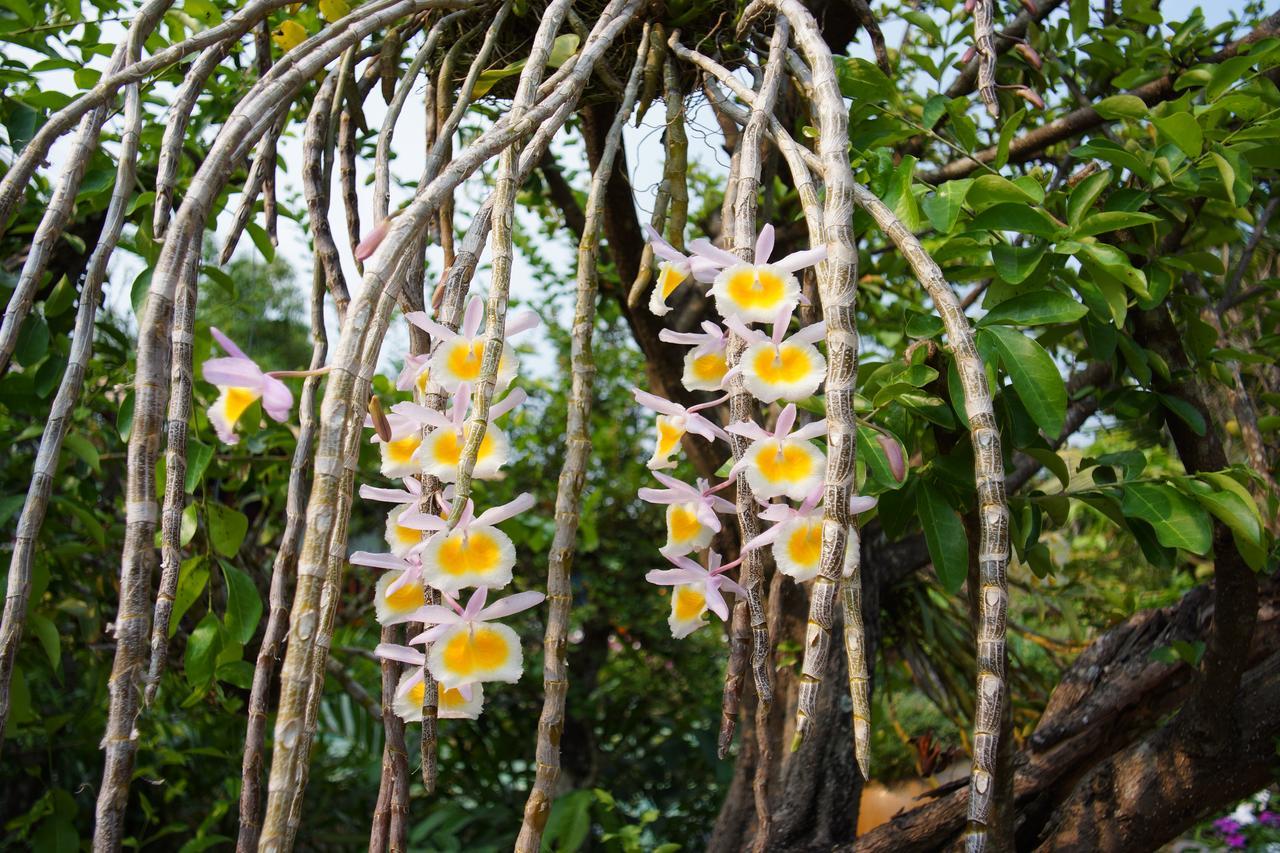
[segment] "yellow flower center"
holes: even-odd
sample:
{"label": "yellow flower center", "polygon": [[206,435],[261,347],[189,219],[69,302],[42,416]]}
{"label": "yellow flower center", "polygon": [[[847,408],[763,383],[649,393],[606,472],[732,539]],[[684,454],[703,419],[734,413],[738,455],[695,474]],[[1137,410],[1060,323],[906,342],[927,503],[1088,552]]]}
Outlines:
{"label": "yellow flower center", "polygon": [[668,296],[686,279],[687,275],[667,263],[661,264],[659,282],[662,299],[665,301]]}
{"label": "yellow flower center", "polygon": [[668,508],[667,519],[670,535],[673,542],[686,542],[697,537],[701,531],[702,526],[693,509],[686,505],[673,505]]}
{"label": "yellow flower center", "polygon": [[762,267],[743,267],[729,276],[726,289],[728,295],[735,304],[745,309],[772,309],[780,305],[785,295],[785,286],[784,279],[774,272]]}
{"label": "yellow flower center", "polygon": [[498,543],[492,535],[477,528],[466,536],[455,532],[446,538],[439,551],[439,562],[444,574],[456,576],[472,574],[487,574],[498,564],[501,554]]}
{"label": "yellow flower center", "polygon": [[419,682],[409,691],[406,697],[409,704],[414,707],[421,708],[425,699],[425,682]]}
{"label": "yellow flower center", "polygon": [[476,339],[468,346],[465,341],[457,341],[452,345],[447,360],[448,370],[462,381],[473,382],[479,377],[483,358],[484,339]]}
{"label": "yellow flower center", "polygon": [[718,382],[723,378],[728,369],[727,363],[723,352],[713,352],[696,357],[692,362],[692,373],[699,380]]}
{"label": "yellow flower center", "polygon": [[805,378],[811,367],[807,353],[799,346],[792,344],[784,344],[776,349],[766,347],[753,358],[752,368],[762,381],[771,384],[794,384]]}
{"label": "yellow flower center", "polygon": [[757,464],[761,474],[770,482],[796,482],[804,479],[810,475],[814,462],[813,458],[806,448],[795,442],[784,442],[770,441],[757,456]]}
{"label": "yellow flower center", "polygon": [[442,689],[438,688],[438,708],[450,710],[461,708],[465,706],[467,701],[463,696],[460,690],[456,688],[446,689]]}
{"label": "yellow flower center", "polygon": [[408,462],[421,444],[420,438],[416,433],[411,435],[387,443],[386,448],[387,457],[395,463],[400,464]]}
{"label": "yellow flower center", "polygon": [[667,457],[675,451],[685,431],[682,426],[674,424],[671,418],[660,415],[657,419],[658,437],[658,445],[657,452],[660,457]]}
{"label": "yellow flower center", "polygon": [[791,533],[786,543],[789,557],[798,564],[804,566],[810,566],[816,564],[820,559],[822,543],[822,524],[820,518],[800,524],[798,528]]}
{"label": "yellow flower center", "polygon": [[[450,429],[439,430],[435,435],[432,449],[432,453],[437,463],[447,466],[455,466],[459,464],[462,446],[456,431]],[[477,461],[483,461],[492,455],[494,449],[491,429],[486,431],[480,446]]]}
{"label": "yellow flower center", "polygon": [[396,524],[395,523],[393,535],[399,544],[408,545],[417,545],[424,537],[426,532]]}
{"label": "yellow flower center", "polygon": [[509,649],[506,639],[496,631],[482,627],[477,627],[472,631],[463,630],[454,635],[448,642],[443,652],[443,663],[450,673],[462,678],[477,673],[483,673],[496,668],[508,659]]}
{"label": "yellow flower center", "polygon": [[676,619],[680,621],[687,621],[698,618],[705,609],[705,597],[702,590],[693,586],[677,586],[674,595],[674,614]]}
{"label": "yellow flower center", "polygon": [[259,395],[257,391],[240,387],[224,387],[222,391],[224,413],[228,424],[235,425],[249,406],[258,399]]}
{"label": "yellow flower center", "polygon": [[424,589],[421,583],[415,581],[411,581],[402,585],[397,589],[386,596],[386,602],[389,608],[398,613],[410,612],[425,605]]}

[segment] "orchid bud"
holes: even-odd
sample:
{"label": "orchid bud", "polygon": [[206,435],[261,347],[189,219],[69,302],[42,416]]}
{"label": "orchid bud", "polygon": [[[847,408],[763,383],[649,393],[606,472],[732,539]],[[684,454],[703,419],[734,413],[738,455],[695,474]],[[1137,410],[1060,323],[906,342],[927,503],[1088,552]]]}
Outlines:
{"label": "orchid bud", "polygon": [[1031,65],[1038,70],[1043,67],[1043,60],[1035,49],[1025,42],[1020,42],[1015,45],[1015,50]]}
{"label": "orchid bud", "polygon": [[876,437],[879,444],[886,457],[891,471],[896,481],[901,482],[906,478],[907,472],[906,463],[900,446],[896,440],[882,433],[877,432]]}
{"label": "orchid bud", "polygon": [[1015,95],[1027,101],[1039,109],[1045,109],[1045,104],[1041,97],[1033,90],[1025,86],[1018,86],[1015,90]]}
{"label": "orchid bud", "polygon": [[1021,0],[1021,4],[1028,13],[1032,15],[1038,15],[1039,11],[1034,0]]}
{"label": "orchid bud", "polygon": [[375,395],[370,397],[368,408],[376,434],[382,442],[392,442],[393,432],[390,423],[382,409],[379,398]]}
{"label": "orchid bud", "polygon": [[967,65],[973,60],[976,55],[976,48],[971,45],[962,56],[960,60],[960,65]]}
{"label": "orchid bud", "polygon": [[383,219],[378,225],[361,240],[354,250],[355,260],[362,262],[372,256],[388,234],[391,221],[389,217]]}

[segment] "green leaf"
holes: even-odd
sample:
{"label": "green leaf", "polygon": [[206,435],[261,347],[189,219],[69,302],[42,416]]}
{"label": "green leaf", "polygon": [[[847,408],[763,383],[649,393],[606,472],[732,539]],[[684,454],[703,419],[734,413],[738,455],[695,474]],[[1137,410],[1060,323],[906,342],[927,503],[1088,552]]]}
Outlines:
{"label": "green leaf", "polygon": [[276,252],[275,247],[271,240],[270,235],[260,226],[253,222],[247,222],[245,228],[257,248],[269,265],[274,261]]}
{"label": "green leaf", "polygon": [[1027,448],[1023,452],[1035,459],[1051,471],[1061,484],[1064,491],[1070,488],[1070,471],[1066,462],[1054,451],[1043,448]]}
{"label": "green leaf", "polygon": [[1027,204],[1001,203],[982,211],[974,219],[971,226],[972,230],[1003,231],[1011,231],[1049,237],[1056,235],[1058,229],[1044,212]]}
{"label": "green leaf", "polygon": [[1210,154],[1218,170],[1228,198],[1232,205],[1236,205],[1235,190],[1235,170],[1228,160],[1216,151],[1211,151]]}
{"label": "green leaf", "polygon": [[210,573],[204,555],[197,555],[182,562],[181,566],[168,628],[168,637],[173,637],[177,632],[181,619],[205,589]]}
{"label": "green leaf", "polygon": [[991,251],[993,261],[998,277],[1009,284],[1021,284],[1034,270],[1047,250],[1047,243],[1037,241],[1028,246],[1016,246],[1000,242],[993,245]]}
{"label": "green leaf", "polygon": [[152,269],[149,267],[138,274],[132,283],[130,292],[131,304],[136,315],[141,319],[149,291],[152,274]]}
{"label": "green leaf", "polygon": [[219,562],[222,569],[227,589],[227,603],[224,623],[228,634],[234,641],[244,645],[252,639],[263,610],[262,602],[257,589],[249,575],[221,558]]}
{"label": "green leaf", "polygon": [[69,449],[96,473],[101,473],[100,456],[96,447],[87,439],[77,433],[69,433],[64,438],[64,444]]}
{"label": "green leaf", "polygon": [[968,543],[964,527],[959,515],[938,491],[927,483],[921,483],[917,491],[917,510],[925,536],[928,550],[936,572],[943,587],[949,593],[954,594],[958,592],[966,579],[968,571]]}
{"label": "green leaf", "polygon": [[234,557],[240,549],[247,531],[248,521],[244,515],[236,510],[217,503],[207,503],[206,510],[210,541],[215,551],[223,556]]}
{"label": "green leaf", "polygon": [[1014,136],[1026,115],[1026,110],[1022,108],[1007,118],[1002,126],[997,143],[997,149],[993,164],[996,170],[1002,169],[1009,159],[1009,146]]}
{"label": "green leaf", "polygon": [[968,201],[975,210],[981,210],[987,207],[1005,202],[1039,204],[1043,199],[1043,192],[1035,193],[1030,186],[1011,181],[1001,176],[987,174],[971,180],[972,186],[968,194]]}
{"label": "green leaf", "polygon": [[214,454],[214,448],[195,439],[191,438],[188,445],[188,463],[185,476],[184,488],[186,493],[192,494],[202,479]]}
{"label": "green leaf", "polygon": [[996,351],[1020,398],[1033,420],[1051,437],[1057,437],[1064,425],[1067,396],[1065,384],[1053,360],[1040,344],[1027,335],[998,325],[983,327],[979,334],[988,338],[991,346]]}
{"label": "green leaf", "polygon": [[71,307],[75,300],[77,293],[75,286],[70,282],[66,275],[63,275],[53,289],[45,302],[43,314],[46,318],[57,317]]}
{"label": "green leaf", "polygon": [[965,198],[973,181],[972,179],[948,181],[937,187],[935,191],[927,195],[920,201],[920,205],[933,228],[941,234],[948,234],[953,230],[961,212]]}
{"label": "green leaf", "polygon": [[27,367],[33,365],[40,360],[48,353],[50,341],[50,334],[48,326],[44,318],[35,312],[28,315],[20,328],[14,351],[14,358],[20,366]]}
{"label": "green leaf", "polygon": [[54,670],[59,670],[61,659],[60,636],[56,626],[49,618],[39,613],[32,613],[29,618],[31,629],[43,648]]}
{"label": "green leaf", "polygon": [[1160,544],[1172,548],[1179,548],[1201,556],[1207,554],[1211,547],[1212,534],[1208,516],[1196,503],[1170,484],[1152,483],[1129,483],[1124,486],[1121,502],[1122,511],[1126,516],[1137,518],[1151,525]]}
{"label": "green leaf", "polygon": [[1138,119],[1145,118],[1149,113],[1150,109],[1140,97],[1128,94],[1120,94],[1105,98],[1094,105],[1094,110],[1105,119],[1112,120],[1125,118]]}
{"label": "green leaf", "polygon": [[186,547],[194,537],[198,529],[198,505],[193,503],[186,506],[182,512],[180,528],[180,547]]}
{"label": "green leaf", "polygon": [[1159,222],[1160,218],[1154,215],[1138,212],[1116,211],[1104,211],[1089,216],[1072,234],[1078,238]]}
{"label": "green leaf", "polygon": [[1159,131],[1171,141],[1189,157],[1194,158],[1199,156],[1203,145],[1203,132],[1196,120],[1189,112],[1180,112],[1162,117],[1153,117],[1152,121]]}
{"label": "green leaf", "polygon": [[1257,61],[1256,57],[1249,55],[1240,55],[1230,58],[1218,64],[1213,70],[1208,83],[1205,88],[1205,99],[1211,102],[1216,100]]}
{"label": "green leaf", "polygon": [[1199,436],[1205,435],[1206,429],[1206,423],[1198,410],[1187,401],[1175,396],[1159,392],[1158,396],[1163,405],[1186,423]]}
{"label": "green leaf", "polygon": [[193,687],[201,687],[209,684],[213,678],[216,660],[222,646],[221,627],[215,615],[211,612],[206,614],[189,637],[184,656],[184,669],[187,682]]}
{"label": "green leaf", "polygon": [[1072,322],[1088,314],[1088,307],[1066,295],[1053,290],[1019,295],[996,305],[979,321],[979,326],[1003,325],[1033,326]]}
{"label": "green leaf", "polygon": [[1215,472],[1199,475],[1198,480],[1189,480],[1189,486],[1196,498],[1208,511],[1225,524],[1232,532],[1237,549],[1247,564],[1255,571],[1261,570],[1266,564],[1267,552],[1267,538],[1260,513],[1254,499],[1244,487],[1228,474]]}
{"label": "green leaf", "polygon": [[1073,188],[1067,202],[1067,213],[1068,223],[1073,227],[1078,226],[1103,190],[1111,183],[1113,176],[1111,170],[1104,170],[1086,178]]}

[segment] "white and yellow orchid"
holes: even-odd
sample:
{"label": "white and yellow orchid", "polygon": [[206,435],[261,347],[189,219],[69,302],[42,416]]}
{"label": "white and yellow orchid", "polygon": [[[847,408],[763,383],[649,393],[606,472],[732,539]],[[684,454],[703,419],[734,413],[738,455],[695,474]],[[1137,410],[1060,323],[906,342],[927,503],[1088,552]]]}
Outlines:
{"label": "white and yellow orchid", "polygon": [[676,462],[672,458],[686,432],[700,436],[710,441],[720,438],[726,440],[727,436],[721,428],[697,412],[724,403],[726,398],[722,398],[686,408],[668,400],[638,389],[633,389],[635,399],[643,406],[658,413],[657,424],[657,442],[653,455],[647,464],[650,469],[656,470],[676,467]]}
{"label": "white and yellow orchid", "polygon": [[665,342],[693,346],[685,356],[682,383],[689,391],[716,391],[721,388],[728,369],[727,360],[727,338],[723,330],[715,324],[708,321],[701,323],[703,333],[685,333],[664,329],[659,332],[659,339]]}
{"label": "white and yellow orchid", "polygon": [[742,374],[744,387],[756,398],[767,405],[780,399],[794,402],[812,396],[823,381],[827,367],[826,360],[813,344],[825,338],[825,323],[816,323],[803,328],[790,337],[786,337],[792,314],[791,308],[784,308],[775,319],[771,337],[748,327],[735,318],[728,319],[725,324],[748,343],[737,365],[726,374],[726,383],[733,375]]}
{"label": "white and yellow orchid", "polygon": [[783,496],[800,502],[822,483],[826,461],[825,453],[808,440],[826,433],[826,419],[792,430],[796,419],[796,405],[788,404],[779,415],[774,431],[768,431],[753,422],[742,422],[729,425],[726,431],[751,439],[752,443],[731,471],[731,476],[743,471],[756,498],[766,499]]}
{"label": "white and yellow orchid", "polygon": [[729,609],[720,590],[727,589],[735,594],[745,596],[746,590],[722,573],[740,564],[740,559],[721,566],[721,556],[712,550],[708,557],[708,566],[705,568],[687,556],[664,553],[665,557],[678,568],[649,571],[645,577],[649,583],[673,587],[672,610],[668,622],[674,638],[684,638],[706,623],[702,617],[709,609],[726,622],[729,617]]}
{"label": "white and yellow orchid", "polygon": [[426,592],[421,563],[415,555],[401,557],[386,553],[357,551],[348,558],[351,564],[386,570],[386,574],[377,581],[375,596],[375,611],[379,624],[386,625],[396,624],[407,621],[418,610],[425,605]]}
{"label": "white and yellow orchid", "polygon": [[657,316],[663,316],[672,310],[668,300],[679,286],[691,278],[704,284],[711,282],[719,271],[719,266],[698,255],[687,255],[674,248],[647,222],[643,227],[646,238],[652,246],[654,254],[661,258],[649,303],[649,310]]}
{"label": "white and yellow orchid", "polygon": [[[423,718],[423,709],[426,681],[426,654],[409,647],[393,644],[379,644],[374,653],[380,658],[397,661],[409,665],[401,674],[395,690],[393,708],[396,714],[406,722],[421,722]],[[477,719],[482,712],[484,697],[482,684],[474,683],[450,689],[437,684],[437,719]]]}
{"label": "white and yellow orchid", "polygon": [[515,547],[510,538],[495,526],[534,506],[532,494],[524,493],[511,502],[489,509],[477,516],[471,499],[466,502],[456,525],[450,530],[450,522],[439,516],[426,513],[415,513],[401,518],[402,523],[431,534],[419,551],[424,581],[437,590],[452,594],[468,587],[502,588],[510,583],[516,558]]}
{"label": "white and yellow orchid", "polygon": [[263,410],[275,421],[282,422],[288,418],[293,404],[293,395],[280,379],[270,373],[265,372],[219,329],[210,327],[211,334],[220,347],[228,353],[228,357],[207,359],[202,366],[203,379],[219,388],[219,396],[206,412],[220,441],[229,445],[237,444],[239,439],[235,432],[235,426],[249,406],[261,398]]}
{"label": "white and yellow orchid", "polygon": [[696,487],[655,470],[654,475],[667,489],[641,488],[638,493],[641,500],[667,506],[666,517],[668,535],[667,543],[661,550],[667,554],[685,554],[708,547],[715,533],[723,527],[716,513],[736,514],[736,508],[732,503],[715,495],[715,492],[731,484],[728,480],[712,489],[706,479],[698,479]]}
{"label": "white and yellow orchid", "polygon": [[389,502],[397,504],[388,512],[385,530],[385,537],[392,554],[402,557],[415,547],[421,544],[425,537],[421,530],[405,526],[399,522],[405,514],[415,512],[416,505],[421,499],[422,489],[420,481],[413,477],[403,477],[404,489],[382,488],[362,484],[359,490],[359,495],[362,499]]}
{"label": "white and yellow orchid", "polygon": [[[823,511],[818,506],[824,493],[820,485],[796,509],[784,503],[767,505],[759,514],[760,519],[775,522],[770,528],[743,545],[743,552],[770,546],[778,570],[800,583],[809,580],[818,574],[821,562],[823,522]],[[855,515],[875,507],[877,498],[855,495],[850,498],[850,511]],[[856,544],[854,537],[848,537],[841,573],[847,578],[853,571]]]}
{"label": "white and yellow orchid", "polygon": [[[473,384],[480,379],[486,336],[481,333],[485,302],[477,296],[472,298],[468,304],[460,330],[456,332],[432,320],[423,312],[412,312],[406,315],[409,321],[430,333],[436,343],[429,361],[430,376],[451,394],[462,384]],[[533,311],[522,311],[508,318],[503,335],[503,347],[499,362],[496,386],[498,390],[506,388],[515,377],[519,361],[514,350],[507,341],[514,336],[537,326],[541,321]]]}
{"label": "white and yellow orchid", "polygon": [[[458,467],[466,439],[466,418],[469,407],[471,386],[464,383],[455,388],[451,408],[447,414],[410,402],[397,403],[391,412],[429,430],[415,450],[414,465],[423,473],[433,475],[445,483],[456,483]],[[496,479],[499,475],[499,469],[509,460],[510,444],[504,432],[491,422],[516,407],[528,397],[522,389],[516,389],[490,408],[490,421],[480,445],[473,474],[476,479]]]}
{"label": "white and yellow orchid", "polygon": [[487,588],[479,587],[463,609],[448,593],[443,596],[449,606],[427,605],[414,614],[414,620],[432,626],[409,641],[414,645],[431,643],[427,658],[427,667],[432,676],[447,689],[474,682],[504,681],[514,683],[522,674],[522,650],[518,636],[511,628],[491,621],[536,606],[546,598],[541,592],[526,592],[506,597],[486,607]]}
{"label": "white and yellow orchid", "polygon": [[725,319],[734,318],[744,323],[769,322],[784,309],[794,309],[801,301],[801,286],[794,273],[801,269],[817,264],[826,258],[825,246],[793,253],[775,262],[769,262],[774,246],[774,227],[767,223],[761,231],[756,243],[753,262],[749,263],[705,240],[691,241],[690,248],[698,255],[723,268],[714,280],[711,290],[718,311]]}

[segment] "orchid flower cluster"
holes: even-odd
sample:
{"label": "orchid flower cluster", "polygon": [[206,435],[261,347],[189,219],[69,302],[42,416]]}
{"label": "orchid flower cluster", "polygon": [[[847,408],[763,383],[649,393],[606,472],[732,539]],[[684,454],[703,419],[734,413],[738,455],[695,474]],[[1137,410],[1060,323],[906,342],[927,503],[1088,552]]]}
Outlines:
{"label": "orchid flower cluster", "polygon": [[[482,711],[484,682],[517,682],[523,667],[521,643],[514,630],[494,620],[537,606],[546,596],[535,591],[515,594],[488,604],[489,592],[511,584],[517,554],[511,538],[496,526],[533,506],[535,498],[526,492],[510,502],[478,512],[471,498],[456,509],[452,484],[458,480],[473,385],[479,380],[486,338],[481,329],[484,302],[476,296],[468,304],[460,330],[456,332],[415,311],[406,319],[429,332],[435,345],[428,356],[410,357],[397,382],[397,389],[424,393],[428,382],[443,388],[451,396],[444,412],[410,401],[394,404],[386,418],[391,435],[373,436],[380,449],[382,475],[401,479],[402,489],[361,485],[360,498],[392,504],[384,527],[388,552],[355,552],[351,563],[385,571],[375,586],[374,609],[381,626],[416,622],[426,629],[409,639],[407,646],[383,643],[375,651],[379,657],[407,664],[395,693],[395,712],[406,721],[421,721],[428,676],[438,685],[438,717],[475,720]],[[526,394],[517,388],[492,405],[472,475],[477,480],[496,480],[510,457],[510,441],[494,421],[524,402]],[[531,311],[513,316],[506,325],[495,393],[505,392],[517,374],[518,359],[508,339],[540,322]],[[429,496],[422,484],[430,476],[444,486]],[[428,603],[430,589],[438,593],[443,604]],[[464,606],[461,601],[463,590],[472,590]]]}
{"label": "orchid flower cluster", "polygon": [[[721,555],[709,549],[703,566],[690,555],[708,548],[722,524],[717,516],[735,514],[735,505],[717,495],[743,474],[761,508],[760,517],[773,525],[743,545],[743,553],[768,546],[780,571],[801,583],[818,574],[821,555],[825,453],[813,440],[826,433],[826,420],[797,426],[797,402],[814,396],[823,382],[827,364],[816,345],[826,337],[823,322],[792,329],[794,311],[805,301],[795,273],[826,258],[825,247],[800,251],[773,262],[774,227],[766,224],[759,235],[752,260],[748,262],[701,239],[689,242],[690,254],[679,252],[650,227],[645,232],[660,262],[650,303],[651,312],[661,317],[671,311],[671,298],[684,283],[708,288],[722,323],[703,322],[698,332],[661,331],[659,337],[666,342],[691,347],[685,356],[682,382],[687,391],[720,393],[720,397],[686,407],[637,389],[634,396],[641,405],[657,413],[657,443],[648,466],[665,489],[641,488],[641,500],[666,506],[667,541],[660,551],[676,568],[648,572],[648,582],[674,587],[669,625],[675,638],[685,637],[703,624],[708,609],[725,621],[729,615],[722,590],[743,596],[745,590],[723,574],[742,562],[723,563]],[[714,486],[702,479],[692,486],[663,472],[676,466],[675,456],[687,434],[709,441],[729,440],[729,433],[748,439],[749,444],[724,481]],[[750,420],[720,427],[703,413],[728,401],[727,391],[736,378],[759,403],[784,404],[770,430]],[[732,368],[727,360],[731,334],[745,345]],[[876,500],[855,495],[850,510],[860,513],[874,506]]]}

